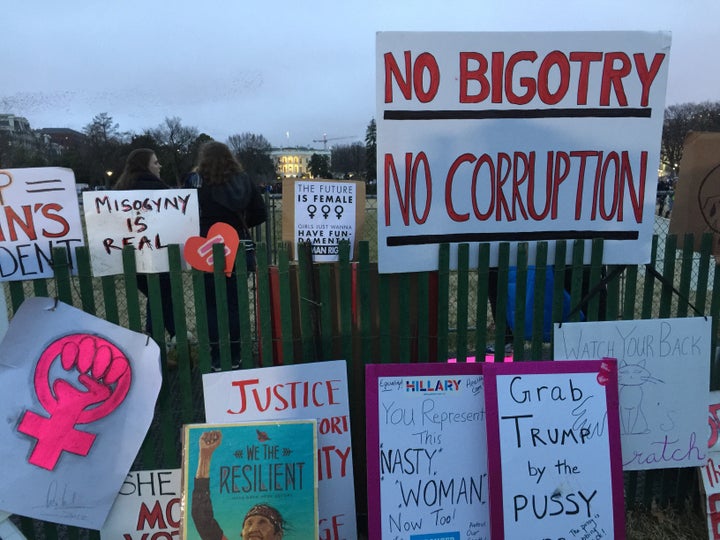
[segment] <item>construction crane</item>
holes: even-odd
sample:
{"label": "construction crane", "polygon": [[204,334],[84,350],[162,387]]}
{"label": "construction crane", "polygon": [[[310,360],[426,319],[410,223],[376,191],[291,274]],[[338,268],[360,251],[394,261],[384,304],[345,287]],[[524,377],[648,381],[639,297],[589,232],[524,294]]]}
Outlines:
{"label": "construction crane", "polygon": [[327,134],[323,134],[323,137],[320,139],[314,139],[313,142],[322,142],[324,146],[323,150],[327,150],[327,142],[330,141],[340,140],[347,139],[356,139],[357,137],[350,136],[342,137],[327,138]]}

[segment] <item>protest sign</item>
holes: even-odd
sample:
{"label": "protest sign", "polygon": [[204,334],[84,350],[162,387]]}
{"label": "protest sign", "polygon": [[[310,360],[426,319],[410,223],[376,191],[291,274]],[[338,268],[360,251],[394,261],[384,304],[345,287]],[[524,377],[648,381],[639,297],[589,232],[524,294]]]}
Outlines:
{"label": "protest sign", "polygon": [[147,433],[161,384],[159,346],[145,335],[120,327],[53,299],[36,297],[25,300],[14,316],[0,348],[0,413],[5,420],[0,426],[0,478],[0,509],[41,520],[94,529],[100,529]]}
{"label": "protest sign", "polygon": [[178,538],[181,520],[181,469],[171,469],[169,470],[134,471],[128,474],[111,509],[108,517],[100,532],[101,540],[159,540]]}
{"label": "protest sign", "polygon": [[[470,243],[470,265],[476,264],[479,242],[491,242],[491,264],[496,264],[499,242],[550,241],[550,260],[554,255],[554,240],[586,240],[585,262],[589,264],[590,242],[595,238],[604,238],[604,263],[646,264],[650,258],[659,156],[671,35],[660,32],[537,32],[507,33],[381,32],[377,34],[376,67],[378,206],[378,258],[380,273],[438,270],[438,244],[451,244],[451,269],[456,267],[457,244]],[[535,245],[530,245],[530,262],[534,260]]]}
{"label": "protest sign", "polygon": [[182,247],[186,239],[199,234],[199,209],[196,189],[169,189],[165,190],[100,191],[83,191],[83,204],[93,276],[123,274],[122,249],[127,245],[135,246],[136,272],[145,273],[167,272],[169,268],[167,250],[168,245],[178,244]]}
{"label": "protest sign", "polygon": [[185,540],[206,540],[210,538],[276,538],[270,531],[261,536],[250,519],[261,517],[271,522],[274,532],[284,531],[283,540],[309,540],[318,538],[316,420],[296,420],[234,424],[193,424],[184,426],[183,439],[183,508],[181,537]]}
{"label": "protest sign", "polygon": [[68,260],[76,269],[75,248],[84,245],[84,240],[73,171],[65,168],[49,167],[0,170],[0,266],[0,281],[12,281],[53,277],[53,270],[51,264],[53,247],[66,249]]}
{"label": "protest sign", "polygon": [[316,418],[318,426],[318,454],[319,526],[321,537],[330,540],[357,538],[356,512],[355,506],[346,361],[339,360],[204,374],[203,382],[206,422],[215,423],[301,419]]}
{"label": "protest sign", "polygon": [[402,540],[425,539],[480,539],[489,537],[488,475],[484,401],[483,364],[418,364],[375,364],[366,366],[366,384],[369,538]]}
{"label": "protest sign", "polygon": [[684,244],[684,235],[690,233],[694,235],[694,249],[699,252],[702,234],[708,232],[713,234],[712,252],[720,262],[720,158],[720,133],[712,132],[690,132],[685,139],[680,167],[680,176],[675,186],[674,200],[669,229],[669,233],[678,235],[678,246],[682,248]]}
{"label": "protest sign", "polygon": [[616,358],[618,363],[623,470],[640,470],[704,466],[707,457],[706,432],[707,403],[709,386],[711,319],[699,317],[664,319],[615,321],[556,324],[554,330],[554,360],[590,360],[602,357]]}
{"label": "protest sign", "polygon": [[708,444],[708,456],[707,463],[700,470],[705,498],[709,540],[720,540],[720,413],[720,391],[711,391],[710,396],[708,421],[710,429]]}
{"label": "protest sign", "polygon": [[486,365],[484,370],[487,419],[488,465],[491,502],[491,537],[509,540],[592,538],[624,538],[624,506],[617,401],[617,366],[614,358],[595,362],[530,362]]}
{"label": "protest sign", "polygon": [[0,540],[27,540],[26,538],[14,524],[8,519],[6,513],[0,511]]}
{"label": "protest sign", "polygon": [[315,179],[287,182],[283,194],[283,207],[291,210],[283,213],[283,241],[292,243],[295,260],[298,258],[298,242],[310,242],[312,257],[315,262],[333,262],[339,260],[339,241],[350,241],[350,260],[354,255],[354,251],[361,234],[365,215],[365,183],[360,181],[348,181]]}

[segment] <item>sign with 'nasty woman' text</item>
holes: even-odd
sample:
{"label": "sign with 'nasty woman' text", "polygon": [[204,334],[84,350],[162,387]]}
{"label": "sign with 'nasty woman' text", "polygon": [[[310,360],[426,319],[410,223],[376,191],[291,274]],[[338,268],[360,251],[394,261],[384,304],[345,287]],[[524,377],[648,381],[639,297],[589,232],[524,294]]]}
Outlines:
{"label": "sign with 'nasty woman' text", "polygon": [[431,539],[473,540],[489,537],[489,503],[483,372],[483,364],[378,364],[366,366],[368,489],[369,538],[378,539],[408,540]]}

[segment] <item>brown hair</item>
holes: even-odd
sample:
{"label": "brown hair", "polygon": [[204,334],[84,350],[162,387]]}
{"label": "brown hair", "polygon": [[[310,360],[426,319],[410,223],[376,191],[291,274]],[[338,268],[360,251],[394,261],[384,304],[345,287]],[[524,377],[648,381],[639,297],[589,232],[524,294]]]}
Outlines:
{"label": "brown hair", "polygon": [[199,152],[198,159],[197,170],[201,177],[204,185],[216,185],[226,183],[232,175],[242,172],[243,168],[232,153],[228,146],[222,143],[214,141],[209,141],[202,145]]}
{"label": "brown hair", "polygon": [[114,186],[115,190],[123,190],[132,189],[135,180],[142,174],[152,174],[149,169],[149,164],[152,157],[155,153],[154,150],[143,148],[132,150],[128,156],[123,171]]}

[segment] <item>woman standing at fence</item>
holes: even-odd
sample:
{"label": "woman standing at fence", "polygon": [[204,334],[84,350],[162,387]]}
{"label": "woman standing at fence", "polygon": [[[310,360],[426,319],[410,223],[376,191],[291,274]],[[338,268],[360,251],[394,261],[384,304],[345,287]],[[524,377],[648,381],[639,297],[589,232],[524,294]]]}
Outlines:
{"label": "woman standing at fence", "polygon": [[[267,212],[261,192],[245,172],[228,147],[222,143],[211,141],[201,147],[195,172],[188,179],[187,187],[196,187],[198,191],[198,199],[200,211],[200,234],[206,237],[211,226],[220,222],[228,224],[236,230],[241,240],[251,241],[250,228],[263,223],[267,218]],[[240,368],[240,322],[238,302],[238,284],[236,275],[234,271],[226,280],[227,294],[227,308],[230,330],[232,368]],[[204,280],[208,314],[208,324],[211,352],[212,369],[216,371],[220,370],[218,318],[214,276],[206,272]],[[254,270],[254,256],[247,258],[248,270]]]}
{"label": "woman standing at fence", "polygon": [[[170,189],[170,187],[161,180],[160,175],[161,166],[155,153],[152,149],[140,148],[132,151],[127,157],[124,169],[114,187],[115,190],[147,190]],[[159,273],[163,318],[164,325],[172,341],[176,333],[173,315],[170,278],[169,272]],[[137,277],[137,288],[147,297],[146,308],[146,332],[152,336],[152,324],[147,276],[141,273]]]}

